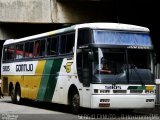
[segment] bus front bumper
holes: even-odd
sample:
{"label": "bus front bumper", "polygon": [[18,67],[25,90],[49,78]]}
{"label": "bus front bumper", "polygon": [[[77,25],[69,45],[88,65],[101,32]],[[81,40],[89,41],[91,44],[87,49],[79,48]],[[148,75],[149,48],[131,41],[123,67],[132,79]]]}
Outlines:
{"label": "bus front bumper", "polygon": [[149,108],[154,108],[155,106],[155,100],[156,96],[154,95],[92,95],[91,100],[91,108],[96,109],[132,109]]}

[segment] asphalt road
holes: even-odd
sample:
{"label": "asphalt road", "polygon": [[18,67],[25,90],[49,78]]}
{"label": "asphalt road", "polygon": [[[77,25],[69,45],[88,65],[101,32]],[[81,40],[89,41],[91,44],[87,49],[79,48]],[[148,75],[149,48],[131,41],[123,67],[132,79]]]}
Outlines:
{"label": "asphalt road", "polygon": [[154,109],[147,109],[135,110],[132,112],[121,110],[98,110],[82,109],[82,112],[78,115],[73,115],[69,107],[64,105],[48,103],[41,102],[27,101],[20,105],[12,104],[10,98],[5,96],[4,98],[0,99],[0,120],[80,120],[84,119],[89,120],[93,120],[97,119],[102,120],[100,119],[107,120],[160,120],[160,107],[158,106]]}

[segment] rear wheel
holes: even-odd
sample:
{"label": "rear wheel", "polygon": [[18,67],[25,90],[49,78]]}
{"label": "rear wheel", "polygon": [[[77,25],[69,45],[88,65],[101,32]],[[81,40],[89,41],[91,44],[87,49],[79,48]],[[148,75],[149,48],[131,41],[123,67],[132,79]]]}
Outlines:
{"label": "rear wheel", "polygon": [[12,103],[16,104],[14,103],[16,103],[15,92],[14,88],[11,88],[10,93]]}
{"label": "rear wheel", "polygon": [[75,114],[78,114],[80,111],[80,98],[78,93],[76,92],[72,94],[71,103],[72,112]]}
{"label": "rear wheel", "polygon": [[18,87],[15,88],[17,89],[12,88],[10,93],[11,97],[11,99],[12,103],[16,104],[20,104],[21,102],[21,93],[19,85]]}
{"label": "rear wheel", "polygon": [[21,103],[21,93],[19,85],[16,89],[15,94],[16,103],[19,104]]}

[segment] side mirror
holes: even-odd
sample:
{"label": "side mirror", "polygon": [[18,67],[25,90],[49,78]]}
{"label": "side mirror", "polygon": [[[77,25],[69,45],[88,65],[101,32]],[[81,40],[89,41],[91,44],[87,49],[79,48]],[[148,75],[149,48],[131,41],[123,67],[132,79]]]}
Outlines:
{"label": "side mirror", "polygon": [[155,83],[158,85],[160,85],[160,79],[155,79]]}

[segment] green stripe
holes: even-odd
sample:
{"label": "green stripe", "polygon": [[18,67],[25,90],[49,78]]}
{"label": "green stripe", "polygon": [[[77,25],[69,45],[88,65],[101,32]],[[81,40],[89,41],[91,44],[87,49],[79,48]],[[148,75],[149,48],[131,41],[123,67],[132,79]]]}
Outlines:
{"label": "green stripe", "polygon": [[61,64],[62,66],[62,60],[64,59],[57,59],[55,60],[47,60],[44,68],[43,75],[42,77],[40,86],[37,97],[37,100],[44,101],[52,102],[51,101],[53,96],[57,81],[57,78],[58,74],[57,74],[60,70]]}
{"label": "green stripe", "polygon": [[47,74],[50,74],[51,69],[53,65],[53,60],[47,60],[44,68],[43,75],[42,76],[40,85],[37,97],[37,100],[43,101],[44,99],[45,94],[47,86],[48,81],[49,79],[49,75]]}
{"label": "green stripe", "polygon": [[56,85],[57,84],[58,74],[60,71],[61,66],[62,64],[62,60],[64,59],[56,59],[55,61],[54,59],[53,65],[51,71],[51,75],[49,76],[49,80],[47,86],[46,93],[45,94],[44,101],[48,101],[51,102],[52,101],[52,97],[53,97]]}

